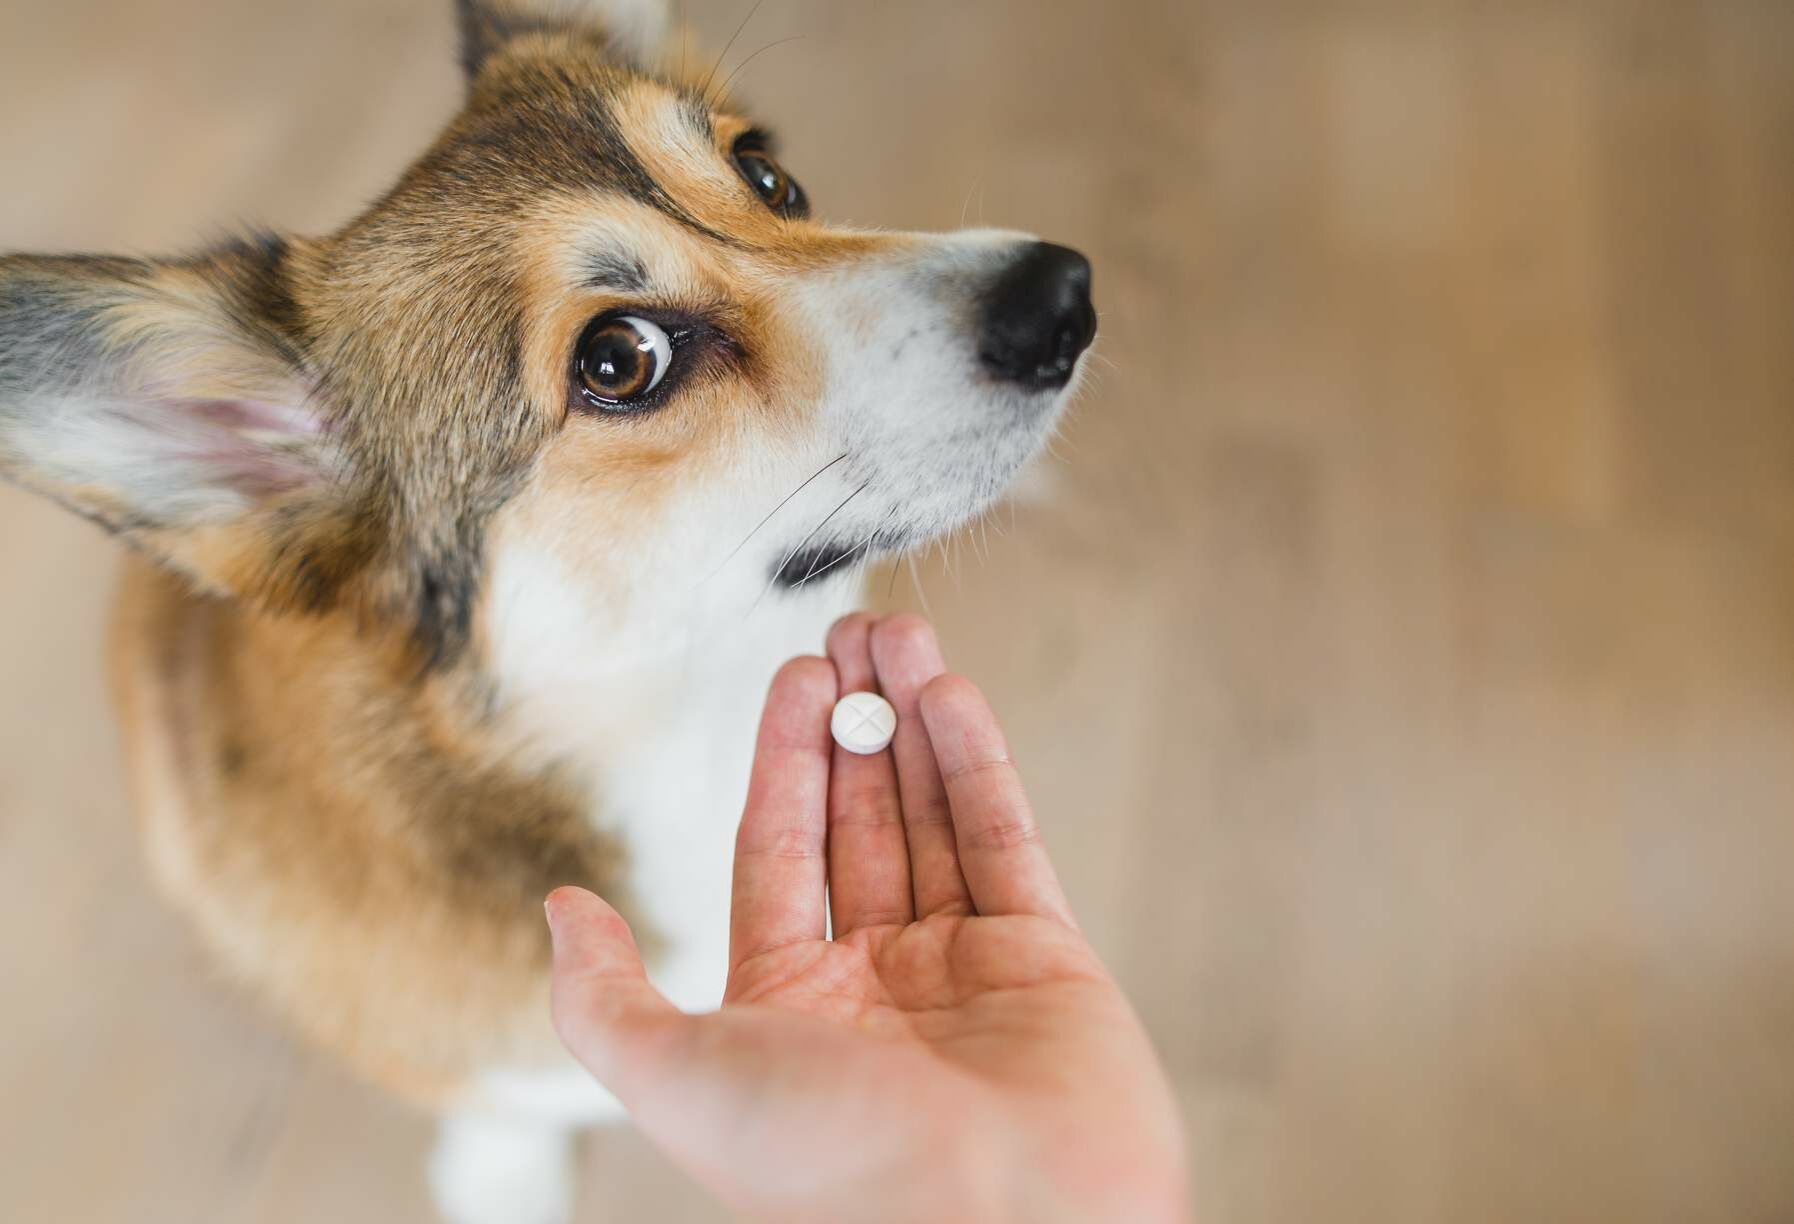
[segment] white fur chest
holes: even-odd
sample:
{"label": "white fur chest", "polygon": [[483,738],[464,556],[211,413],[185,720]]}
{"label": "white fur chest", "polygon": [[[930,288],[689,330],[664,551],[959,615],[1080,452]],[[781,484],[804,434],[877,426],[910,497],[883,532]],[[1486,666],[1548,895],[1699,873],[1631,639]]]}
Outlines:
{"label": "white fur chest", "polygon": [[492,668],[520,758],[559,766],[590,794],[593,823],[621,840],[628,861],[628,916],[644,940],[662,948],[649,968],[658,985],[683,1008],[706,1009],[719,1002],[725,974],[734,835],[746,789],[759,713],[774,670],[793,655],[821,652],[828,625],[854,603],[859,586],[845,581],[798,593],[773,592],[756,602],[739,590],[656,616],[639,613],[621,624],[607,621],[558,571],[559,562],[548,554],[511,551],[494,568],[492,594]]}

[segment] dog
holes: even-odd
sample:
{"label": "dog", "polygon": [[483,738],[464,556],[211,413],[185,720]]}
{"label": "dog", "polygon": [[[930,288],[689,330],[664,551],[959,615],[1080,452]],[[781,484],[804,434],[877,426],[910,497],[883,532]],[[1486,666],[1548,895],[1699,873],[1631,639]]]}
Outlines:
{"label": "dog", "polygon": [[1085,257],[1024,234],[983,230],[928,236],[821,224],[770,135],[706,86],[660,65],[669,14],[651,0],[459,0],[466,106],[388,193],[332,237],[254,235],[181,259],[13,256],[0,259],[0,474],[95,522],[130,547],[112,639],[116,690],[148,862],[219,962],[301,1034],[379,1084],[443,1115],[429,1180],[444,1217],[467,1224],[560,1222],[570,1210],[572,1136],[619,1110],[562,1052],[549,1026],[544,894],[567,882],[593,888],[630,916],[660,986],[685,1008],[715,1007],[724,978],[732,844],[759,700],[777,663],[814,645],[854,600],[865,564],[948,535],[989,508],[1046,441],[1077,383],[1097,326]]}

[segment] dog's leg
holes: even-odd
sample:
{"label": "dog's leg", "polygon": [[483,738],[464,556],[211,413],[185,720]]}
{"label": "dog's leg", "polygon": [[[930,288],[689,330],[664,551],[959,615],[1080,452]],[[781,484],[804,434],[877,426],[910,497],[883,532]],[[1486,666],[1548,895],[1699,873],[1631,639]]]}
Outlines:
{"label": "dog's leg", "polygon": [[469,1104],[444,1115],[428,1168],[429,1184],[439,1212],[449,1224],[563,1224],[570,1216],[575,1191],[576,1139],[582,1128],[622,1122],[626,1116],[619,1102],[569,1059],[564,1065],[518,1069],[495,1069],[481,1075],[469,1094]]}
{"label": "dog's leg", "polygon": [[429,1185],[438,1210],[447,1224],[568,1224],[575,1191],[575,1139],[578,1131],[558,1123],[471,1112],[447,1115],[441,1122],[437,1142],[428,1164]]}

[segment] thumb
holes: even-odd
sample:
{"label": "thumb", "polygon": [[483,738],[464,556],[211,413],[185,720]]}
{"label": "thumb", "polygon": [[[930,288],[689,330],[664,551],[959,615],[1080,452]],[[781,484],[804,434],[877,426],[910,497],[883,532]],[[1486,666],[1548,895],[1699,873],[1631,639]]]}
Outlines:
{"label": "thumb", "polygon": [[544,903],[553,945],[551,1004],[554,1028],[573,1055],[628,1107],[636,1085],[652,1080],[692,1021],[649,983],[637,946],[627,923],[610,905],[586,890],[565,886],[552,892]]}

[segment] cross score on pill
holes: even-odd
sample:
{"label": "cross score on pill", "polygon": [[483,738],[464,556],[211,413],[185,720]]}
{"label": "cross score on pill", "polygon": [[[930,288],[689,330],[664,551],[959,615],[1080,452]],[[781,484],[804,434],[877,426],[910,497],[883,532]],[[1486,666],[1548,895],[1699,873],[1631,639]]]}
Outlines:
{"label": "cross score on pill", "polygon": [[890,744],[896,728],[897,716],[892,706],[882,696],[869,692],[849,693],[837,702],[831,720],[831,731],[836,743],[848,751],[860,755],[872,755],[882,751]]}

